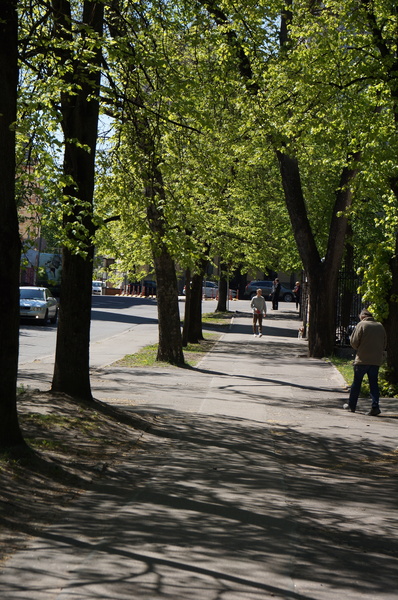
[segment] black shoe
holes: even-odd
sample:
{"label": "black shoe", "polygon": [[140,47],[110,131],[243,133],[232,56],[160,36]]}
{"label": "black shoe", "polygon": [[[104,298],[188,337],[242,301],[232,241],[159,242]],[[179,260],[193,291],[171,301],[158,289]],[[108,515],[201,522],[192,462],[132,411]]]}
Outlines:
{"label": "black shoe", "polygon": [[378,408],[380,407],[372,407],[369,413],[368,412],[368,416],[378,416],[381,412],[382,411]]}
{"label": "black shoe", "polygon": [[350,412],[355,413],[355,411],[356,409],[351,407],[348,403],[345,403],[343,406],[343,407],[345,410],[349,410]]}

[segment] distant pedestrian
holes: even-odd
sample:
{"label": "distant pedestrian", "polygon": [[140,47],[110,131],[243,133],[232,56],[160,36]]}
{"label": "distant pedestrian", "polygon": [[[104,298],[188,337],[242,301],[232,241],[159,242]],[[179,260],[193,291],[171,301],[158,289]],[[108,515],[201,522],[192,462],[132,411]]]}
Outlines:
{"label": "distant pedestrian", "polygon": [[253,313],[253,331],[254,337],[262,337],[262,322],[263,316],[266,317],[266,303],[264,298],[262,295],[262,289],[260,288],[256,290],[256,296],[252,297],[251,306]]}
{"label": "distant pedestrian", "polygon": [[301,300],[301,285],[299,281],[296,281],[293,291],[296,305],[296,309],[299,309],[299,307]]}
{"label": "distant pedestrian", "polygon": [[367,415],[376,416],[381,413],[379,406],[379,391],[378,378],[379,368],[382,364],[387,343],[387,338],[385,330],[382,324],[376,321],[373,316],[368,310],[364,309],[359,316],[360,320],[350,337],[350,344],[356,351],[356,357],[354,361],[354,379],[352,384],[348,403],[343,406],[352,412],[356,412],[356,407],[363,379],[366,373],[369,381],[370,393],[372,402],[370,411]]}
{"label": "distant pedestrian", "polygon": [[278,278],[277,278],[273,281],[271,293],[272,309],[274,310],[278,310],[278,305],[281,286]]}

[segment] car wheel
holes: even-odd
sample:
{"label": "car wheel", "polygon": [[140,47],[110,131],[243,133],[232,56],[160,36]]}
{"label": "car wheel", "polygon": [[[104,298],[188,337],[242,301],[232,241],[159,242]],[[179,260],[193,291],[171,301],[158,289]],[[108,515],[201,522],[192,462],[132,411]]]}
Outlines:
{"label": "car wheel", "polygon": [[47,325],[48,321],[48,310],[46,310],[45,317],[42,319],[41,324],[43,325]]}
{"label": "car wheel", "polygon": [[285,302],[292,302],[294,298],[293,299],[293,294],[289,293],[286,293],[283,298]]}
{"label": "car wheel", "polygon": [[51,318],[50,321],[51,324],[55,324],[57,323],[58,315],[58,308],[55,313],[54,317]]}

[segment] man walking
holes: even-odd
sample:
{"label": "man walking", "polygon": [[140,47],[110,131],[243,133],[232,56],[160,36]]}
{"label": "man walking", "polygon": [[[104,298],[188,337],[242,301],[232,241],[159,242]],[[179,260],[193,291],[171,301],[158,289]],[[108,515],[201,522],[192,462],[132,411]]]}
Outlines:
{"label": "man walking", "polygon": [[378,416],[381,412],[379,405],[379,393],[378,378],[379,368],[383,361],[383,357],[387,342],[387,338],[385,330],[382,324],[376,321],[373,316],[368,310],[364,309],[359,315],[360,321],[351,335],[350,340],[350,344],[356,351],[356,356],[354,362],[354,379],[352,384],[348,403],[343,406],[352,412],[355,412],[363,378],[366,373],[368,377],[371,397],[372,401],[371,409],[368,415],[373,416]]}
{"label": "man walking", "polygon": [[[266,316],[266,303],[264,298],[262,295],[262,291],[260,287],[256,292],[256,296],[254,296],[251,302],[251,306],[253,313],[253,331],[254,337],[262,337],[262,318]],[[258,325],[258,335],[257,332],[257,323]]]}

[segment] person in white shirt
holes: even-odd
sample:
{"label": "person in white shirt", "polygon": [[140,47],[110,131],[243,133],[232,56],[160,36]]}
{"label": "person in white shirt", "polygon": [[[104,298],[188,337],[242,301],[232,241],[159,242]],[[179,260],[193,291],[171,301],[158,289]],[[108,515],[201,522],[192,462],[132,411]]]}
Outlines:
{"label": "person in white shirt", "polygon": [[263,316],[266,317],[266,303],[264,298],[262,295],[262,291],[260,287],[256,292],[256,296],[252,297],[251,306],[253,313],[253,331],[254,337],[262,337],[262,322]]}

